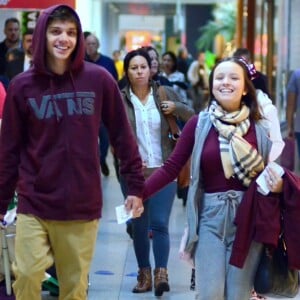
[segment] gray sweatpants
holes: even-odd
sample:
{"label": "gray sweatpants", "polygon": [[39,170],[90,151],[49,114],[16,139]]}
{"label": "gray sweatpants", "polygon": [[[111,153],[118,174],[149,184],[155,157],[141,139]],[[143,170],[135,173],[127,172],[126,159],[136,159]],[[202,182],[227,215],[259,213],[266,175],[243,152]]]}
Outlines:
{"label": "gray sweatpants", "polygon": [[243,195],[243,192],[237,191],[230,191],[226,192],[205,194],[199,220],[199,239],[195,255],[196,281],[196,286],[197,292],[196,299],[201,300],[206,300],[210,299],[217,300],[249,300],[253,286],[254,278],[262,249],[262,244],[253,242],[251,246],[245,263],[242,269],[236,267],[229,264],[229,260],[231,255],[233,242],[235,237],[236,229],[234,222],[237,208]]}

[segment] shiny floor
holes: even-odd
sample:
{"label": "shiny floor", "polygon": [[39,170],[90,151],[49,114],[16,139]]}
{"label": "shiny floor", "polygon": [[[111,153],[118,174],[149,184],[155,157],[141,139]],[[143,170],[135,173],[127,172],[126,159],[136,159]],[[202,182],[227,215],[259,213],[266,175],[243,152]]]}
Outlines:
{"label": "shiny floor", "polygon": [[[115,207],[123,202],[122,195],[109,156],[110,176],[102,178],[104,200],[103,215],[100,224],[95,253],[90,272],[90,284],[88,296],[88,300],[102,300],[100,299],[115,300],[140,299],[140,300],[155,299],[154,293],[150,292],[142,294],[133,294],[131,291],[136,282],[136,277],[137,267],[132,242],[126,232],[125,225],[118,225],[116,221]],[[182,200],[176,198],[174,204],[170,221],[171,250],[168,269],[171,291],[163,294],[162,299],[182,300],[195,299],[195,292],[189,290],[191,270],[190,266],[185,262],[179,259],[178,254],[178,250],[181,237],[185,223],[185,209],[182,204]],[[43,292],[42,300],[54,300],[58,298],[49,296],[48,292]],[[267,300],[282,299],[289,299],[271,296],[267,296]],[[294,299],[300,300],[300,293]],[[0,295],[0,300],[8,299]]]}

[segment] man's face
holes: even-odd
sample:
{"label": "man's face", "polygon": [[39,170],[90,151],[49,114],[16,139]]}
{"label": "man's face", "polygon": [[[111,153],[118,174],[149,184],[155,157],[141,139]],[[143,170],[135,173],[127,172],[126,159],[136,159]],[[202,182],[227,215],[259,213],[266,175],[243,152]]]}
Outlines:
{"label": "man's face", "polygon": [[93,35],[89,35],[86,39],[85,43],[86,49],[86,51],[87,55],[92,56],[96,54],[98,50],[99,46],[99,44],[97,40]]}
{"label": "man's face", "polygon": [[16,22],[9,22],[4,29],[4,33],[6,36],[7,41],[11,43],[15,43],[19,40],[20,36],[20,28],[18,23]]}
{"label": "man's face", "polygon": [[32,55],[32,39],[33,35],[31,34],[25,34],[23,37],[23,48],[26,54],[30,56]]}
{"label": "man's face", "polygon": [[68,21],[54,21],[48,25],[46,34],[47,40],[47,56],[49,60],[48,63],[60,61],[62,63],[68,63],[71,59],[71,54],[75,49],[77,41],[77,28],[75,23]]}

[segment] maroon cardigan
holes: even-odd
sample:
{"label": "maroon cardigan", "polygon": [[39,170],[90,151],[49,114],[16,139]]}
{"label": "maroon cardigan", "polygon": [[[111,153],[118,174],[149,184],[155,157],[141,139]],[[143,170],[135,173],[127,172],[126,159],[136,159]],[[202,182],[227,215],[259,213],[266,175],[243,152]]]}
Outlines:
{"label": "maroon cardigan", "polygon": [[254,180],[245,194],[237,212],[236,219],[237,230],[230,260],[230,264],[242,268],[248,253],[252,241],[258,242],[276,247],[281,228],[280,223],[280,214],[283,213],[283,227],[288,257],[289,267],[292,269],[300,269],[300,258],[299,254],[300,250],[300,177],[285,168],[285,173],[283,177],[284,185],[282,194],[271,194],[267,197],[260,194],[257,190],[257,185]]}

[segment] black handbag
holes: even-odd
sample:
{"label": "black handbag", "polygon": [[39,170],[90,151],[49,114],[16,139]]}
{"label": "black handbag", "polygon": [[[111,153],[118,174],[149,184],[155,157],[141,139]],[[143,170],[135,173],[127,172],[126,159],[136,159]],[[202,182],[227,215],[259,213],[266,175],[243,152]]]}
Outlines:
{"label": "black handbag", "polygon": [[288,268],[288,260],[285,242],[282,234],[278,242],[278,247],[274,251],[270,251],[266,246],[264,249],[258,267],[255,278],[254,283],[254,287],[255,291],[261,294],[265,294],[269,293],[285,297],[291,298],[295,297],[298,293],[299,289],[299,279],[298,270],[292,270]]}

